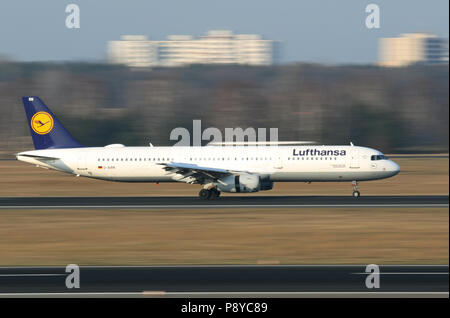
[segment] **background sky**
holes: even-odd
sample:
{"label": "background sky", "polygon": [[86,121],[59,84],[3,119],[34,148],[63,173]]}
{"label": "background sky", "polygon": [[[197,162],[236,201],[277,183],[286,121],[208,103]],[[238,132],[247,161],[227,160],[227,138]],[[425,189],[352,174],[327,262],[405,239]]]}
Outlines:
{"label": "background sky", "polygon": [[[107,40],[117,40],[122,34],[143,34],[154,40],[162,40],[172,34],[202,35],[212,29],[229,29],[236,33],[255,33],[263,35],[267,39],[281,41],[281,62],[301,61],[325,63],[371,63],[377,60],[378,38],[414,32],[431,32],[448,39],[449,33],[449,0],[422,1],[418,0],[374,0],[370,1],[352,0],[343,1],[331,0],[324,1],[276,0],[191,0],[187,1],[163,0],[140,1],[74,0],[70,1],[52,0],[31,1],[19,0],[0,2],[0,55],[19,61],[59,61],[70,60],[97,61],[105,59]],[[365,8],[370,3],[379,4],[381,12],[381,29],[366,29],[365,24],[366,15]],[[79,5],[81,13],[81,29],[67,29],[65,25],[66,16],[65,7],[71,3]]]}

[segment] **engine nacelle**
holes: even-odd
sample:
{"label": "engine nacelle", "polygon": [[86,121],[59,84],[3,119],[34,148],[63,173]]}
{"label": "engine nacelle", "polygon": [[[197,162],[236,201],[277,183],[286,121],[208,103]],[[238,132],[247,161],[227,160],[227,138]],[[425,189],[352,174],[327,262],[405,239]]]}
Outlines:
{"label": "engine nacelle", "polygon": [[260,182],[260,191],[272,190],[273,188],[274,182],[267,179],[261,179]]}
{"label": "engine nacelle", "polygon": [[260,190],[260,179],[259,175],[245,174],[239,175],[233,175],[225,177],[221,179],[214,183],[220,191],[225,192],[232,192],[241,193],[256,192]]}

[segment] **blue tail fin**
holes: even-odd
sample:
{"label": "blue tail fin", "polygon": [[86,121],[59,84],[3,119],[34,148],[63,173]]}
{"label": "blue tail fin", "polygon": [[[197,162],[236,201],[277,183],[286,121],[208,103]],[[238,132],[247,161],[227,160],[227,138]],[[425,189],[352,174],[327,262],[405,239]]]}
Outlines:
{"label": "blue tail fin", "polygon": [[34,143],[35,149],[60,148],[69,148],[84,147],[76,141],[63,126],[42,101],[37,96],[26,96],[22,98],[32,137]]}

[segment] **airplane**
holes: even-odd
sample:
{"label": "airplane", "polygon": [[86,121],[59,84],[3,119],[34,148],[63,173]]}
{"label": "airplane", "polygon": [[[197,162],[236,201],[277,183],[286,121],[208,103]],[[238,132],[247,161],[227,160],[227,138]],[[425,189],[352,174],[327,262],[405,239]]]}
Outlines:
{"label": "airplane", "polygon": [[244,143],[189,147],[156,147],[152,145],[145,147],[130,147],[119,144],[112,144],[102,147],[85,147],[75,140],[38,96],[26,96],[22,98],[35,150],[21,152],[16,155],[17,159],[38,166],[80,176],[104,180],[130,182],[182,182],[202,185],[199,196],[203,200],[219,198],[221,192],[234,193],[250,193],[271,190],[276,182],[353,182],[353,197],[359,198],[358,182],[388,178],[399,173],[401,167],[378,150],[352,145],[286,145],[290,142],[282,142],[276,146],[264,146]]}

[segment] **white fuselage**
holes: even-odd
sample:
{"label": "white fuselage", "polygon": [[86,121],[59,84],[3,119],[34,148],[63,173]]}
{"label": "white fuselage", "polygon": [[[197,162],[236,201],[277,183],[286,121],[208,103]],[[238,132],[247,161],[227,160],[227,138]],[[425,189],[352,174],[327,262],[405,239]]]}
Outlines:
{"label": "white fuselage", "polygon": [[[307,182],[328,181],[360,181],[381,179],[391,177],[399,172],[399,166],[391,160],[374,160],[372,156],[383,155],[378,151],[370,148],[354,146],[309,146],[232,146],[180,147],[94,147],[38,150],[28,151],[17,154],[19,160],[56,170],[87,177],[108,180],[134,182],[176,182],[173,175],[166,171],[161,163],[184,163],[213,168],[247,172],[257,174],[273,182],[282,182],[303,181]],[[55,158],[42,160],[39,156]]]}

